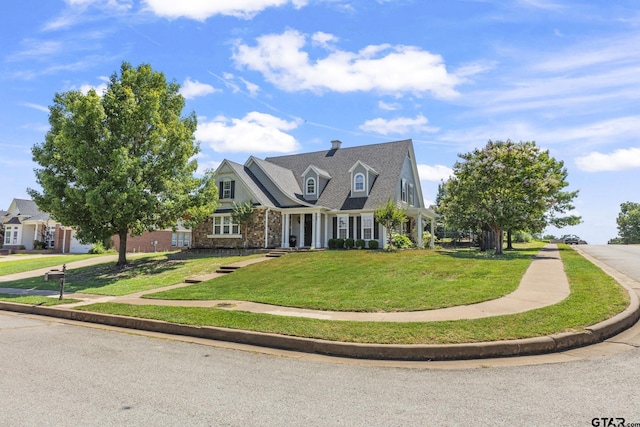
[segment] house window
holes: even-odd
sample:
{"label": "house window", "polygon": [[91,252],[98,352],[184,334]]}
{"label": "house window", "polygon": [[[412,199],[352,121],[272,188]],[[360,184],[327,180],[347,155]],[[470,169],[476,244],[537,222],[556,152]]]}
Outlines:
{"label": "house window", "polygon": [[359,173],[355,175],[354,180],[354,191],[358,192],[360,191],[364,191],[365,187],[364,186],[364,175],[361,173]]}
{"label": "house window", "polygon": [[407,183],[406,179],[402,179],[401,182],[401,198],[402,202],[407,202]]}
{"label": "house window", "polygon": [[4,244],[10,244],[11,240],[11,227],[6,227],[6,233],[5,237]]}
{"label": "house window", "polygon": [[55,226],[47,226],[46,230],[45,241],[47,248],[54,248],[55,244]]}
{"label": "house window", "polygon": [[373,223],[374,223],[372,214],[363,214],[362,217],[362,238],[365,240],[371,240],[373,237]]}
{"label": "house window", "polygon": [[414,206],[414,188],[413,184],[409,184],[408,187],[408,202],[410,206]]}
{"label": "house window", "polygon": [[308,178],[306,182],[306,193],[309,194],[315,194],[316,192],[316,180],[313,178]]}
{"label": "house window", "polygon": [[239,224],[234,224],[230,215],[226,215],[224,216],[218,216],[214,217],[213,235],[239,235]]}
{"label": "house window", "polygon": [[176,247],[188,247],[190,244],[190,235],[189,233],[179,232],[173,232],[172,235],[171,246]]}
{"label": "house window", "polygon": [[348,237],[348,228],[349,226],[348,215],[339,215],[338,218],[338,238],[343,239],[349,238]]}
{"label": "house window", "polygon": [[228,180],[226,180],[222,182],[222,199],[228,199],[232,198],[232,181]]}

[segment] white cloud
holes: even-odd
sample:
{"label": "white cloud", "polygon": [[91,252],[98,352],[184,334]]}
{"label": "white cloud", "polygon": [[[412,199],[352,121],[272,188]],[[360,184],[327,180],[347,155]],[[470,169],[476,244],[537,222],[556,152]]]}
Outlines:
{"label": "white cloud", "polygon": [[399,118],[388,120],[381,118],[370,120],[359,126],[360,129],[366,132],[372,132],[384,135],[393,134],[422,133],[420,132],[435,132],[439,129],[433,127],[427,126],[428,120],[427,118],[420,114],[415,118],[401,117]]}
{"label": "white cloud", "polygon": [[[349,52],[332,48],[324,58],[311,59],[304,49],[308,37],[295,30],[288,30],[281,34],[272,34],[258,37],[256,47],[237,42],[233,56],[237,66],[261,72],[269,82],[286,91],[310,90],[315,92],[332,91],[338,92],[375,91],[382,93],[396,94],[411,93],[419,95],[429,92],[437,98],[452,98],[458,95],[455,87],[463,81],[456,76],[448,72],[441,56],[413,46],[382,44],[366,46],[357,52]],[[323,33],[310,36],[312,40],[329,40],[331,35]]]}
{"label": "white cloud", "polygon": [[629,169],[640,168],[640,148],[628,148],[626,149],[618,149],[609,154],[605,154],[598,152],[592,152],[587,155],[576,159],[576,163],[579,169],[586,172],[617,171]]}
{"label": "white cloud", "polygon": [[184,82],[181,87],[180,92],[186,99],[190,99],[194,98],[198,96],[204,96],[213,93],[217,91],[214,87],[208,84],[202,83],[198,81],[193,81],[188,77]]}
{"label": "white cloud", "polygon": [[46,106],[41,105],[32,103],[25,103],[27,102],[20,104],[22,105],[29,108],[35,109],[42,112],[49,113],[50,111],[48,107]]}
{"label": "white cloud", "polygon": [[289,153],[300,149],[300,145],[293,136],[285,132],[297,128],[299,122],[287,121],[271,115],[257,112],[251,112],[241,119],[228,118],[223,116],[219,116],[208,122],[199,123],[196,133],[196,138],[210,145],[215,152],[238,152],[257,153],[266,152]]}
{"label": "white cloud", "polygon": [[303,7],[307,4],[307,0],[183,0],[179,1],[171,0],[144,0],[147,9],[159,16],[170,19],[187,18],[199,21],[204,21],[214,15],[219,15],[232,16],[245,19],[249,19],[266,9],[272,7],[279,7],[291,4],[297,8]]}
{"label": "white cloud", "polygon": [[394,111],[402,108],[402,106],[398,103],[387,103],[383,101],[379,101],[378,104],[378,108],[388,111]]}
{"label": "white cloud", "polygon": [[453,174],[453,170],[447,166],[441,165],[434,165],[434,166],[423,164],[418,164],[417,166],[419,175],[421,181],[436,181],[436,182],[448,180]]}

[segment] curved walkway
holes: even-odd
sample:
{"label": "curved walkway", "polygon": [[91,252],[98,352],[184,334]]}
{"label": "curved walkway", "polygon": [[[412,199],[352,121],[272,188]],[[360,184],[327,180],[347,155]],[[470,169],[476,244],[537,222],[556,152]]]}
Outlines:
{"label": "curved walkway", "polygon": [[[119,297],[82,294],[66,294],[67,298],[81,299],[81,302],[56,306],[60,308],[68,308],[100,302],[115,302],[128,304],[197,307],[214,307],[220,309],[245,311],[283,316],[302,317],[330,320],[342,320],[380,322],[422,322],[480,318],[519,313],[555,304],[569,297],[570,289],[557,246],[551,244],[544,247],[534,259],[523,277],[518,288],[512,293],[500,298],[475,304],[423,311],[401,312],[345,312],[313,310],[279,306],[245,301],[213,300],[162,300],[141,298],[143,295],[189,285],[184,283]],[[256,258],[233,264],[240,267],[250,264],[263,261],[270,258]],[[0,288],[0,293],[16,293],[15,290]],[[202,278],[209,279],[223,275],[216,273]],[[39,294],[56,294],[51,291],[40,291]],[[20,291],[24,294],[35,293],[34,291]],[[67,268],[73,267],[71,262]]]}

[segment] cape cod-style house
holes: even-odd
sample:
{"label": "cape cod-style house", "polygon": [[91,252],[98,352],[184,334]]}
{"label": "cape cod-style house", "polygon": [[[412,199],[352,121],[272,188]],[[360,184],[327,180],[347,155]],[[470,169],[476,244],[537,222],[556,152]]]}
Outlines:
{"label": "cape cod-style house", "polygon": [[[341,148],[341,141],[332,141],[329,150],[260,159],[252,155],[243,165],[225,159],[215,171],[219,187],[219,206],[215,213],[193,230],[193,248],[225,248],[246,246],[257,248],[296,247],[326,248],[330,238],[377,240],[381,247],[387,243],[388,237],[384,228],[374,220],[374,211],[390,198],[406,211],[409,220],[404,226],[404,231],[417,245],[422,245],[422,231],[428,229],[432,235],[436,214],[424,205],[412,140],[403,140],[355,147]],[[232,221],[233,202],[240,203],[252,202],[256,212],[253,223],[247,227],[246,236],[241,235],[243,230]],[[427,244],[433,246],[433,239]]]}
{"label": "cape cod-style house", "polygon": [[3,250],[32,250],[36,248],[36,242],[40,242],[45,248],[58,253],[87,253],[92,245],[82,244],[77,240],[75,230],[69,227],[64,227],[47,213],[40,211],[34,201],[23,199],[13,199],[12,203],[0,218],[4,228],[4,235],[2,246]]}

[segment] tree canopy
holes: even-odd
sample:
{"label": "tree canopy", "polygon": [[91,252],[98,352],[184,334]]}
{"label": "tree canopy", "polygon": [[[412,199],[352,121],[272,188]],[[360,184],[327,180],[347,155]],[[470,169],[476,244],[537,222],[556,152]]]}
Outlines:
{"label": "tree canopy", "polygon": [[253,202],[250,200],[243,203],[239,204],[234,201],[233,204],[233,209],[231,215],[233,222],[237,224],[241,227],[241,232],[243,236],[245,247],[248,243],[248,230],[249,224],[253,221],[256,212],[253,205]]}
{"label": "tree canopy", "polygon": [[558,161],[549,155],[549,151],[543,151],[533,142],[518,142],[506,141],[489,141],[485,147],[459,156],[462,160],[454,163],[454,176],[444,184],[440,202],[439,210],[449,225],[470,230],[484,230],[494,232],[496,253],[502,253],[504,231],[513,230],[540,232],[548,225],[562,226],[579,224],[581,218],[573,215],[560,216],[573,209],[572,202],[579,191],[563,191],[568,185],[567,172],[562,161]]}
{"label": "tree canopy", "polygon": [[42,167],[35,170],[36,178],[42,189],[42,193],[30,188],[29,193],[39,207],[50,214],[64,225],[77,228],[79,240],[88,243],[102,241],[116,235],[120,237],[118,266],[126,264],[126,242],[128,234],[138,235],[145,231],[176,226],[179,219],[192,226],[215,210],[217,193],[212,171],[206,171],[202,177],[196,177],[198,145],[194,136],[197,124],[195,112],[183,117],[184,100],[176,83],[168,83],[163,73],[154,71],[149,64],[143,64],[135,68],[124,61],[118,74],[112,74],[103,95],[90,90],[85,94],[79,91],[56,93],[50,111],[49,120],[51,127],[42,144],[36,144],[32,149],[34,161]]}
{"label": "tree canopy", "polygon": [[640,243],[640,203],[629,202],[625,202],[620,205],[620,212],[617,218],[618,233],[623,244],[635,244]]}
{"label": "tree canopy", "polygon": [[374,218],[378,223],[382,224],[386,231],[388,236],[391,236],[393,230],[399,227],[408,220],[405,211],[397,206],[390,197],[384,205],[378,207],[374,212]]}

